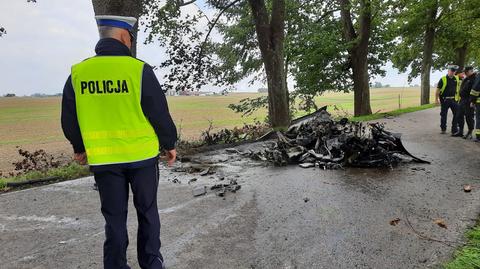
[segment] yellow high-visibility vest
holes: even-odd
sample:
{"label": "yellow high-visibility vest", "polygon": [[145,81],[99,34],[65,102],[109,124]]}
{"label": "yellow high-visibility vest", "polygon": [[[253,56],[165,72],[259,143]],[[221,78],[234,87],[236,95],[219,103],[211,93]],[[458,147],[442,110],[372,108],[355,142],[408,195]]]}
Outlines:
{"label": "yellow high-visibility vest", "polygon": [[[455,101],[460,101],[460,97],[461,81],[459,77],[460,76],[454,76],[456,80],[456,88],[455,97]],[[440,79],[442,79],[442,87],[440,90],[440,94],[442,95],[445,90],[447,86],[447,76],[444,76]]]}
{"label": "yellow high-visibility vest", "polygon": [[157,136],[152,126],[143,113],[141,106],[141,83],[144,63],[132,57],[126,56],[96,56],[72,66],[71,73],[72,84],[75,92],[76,106],[78,121],[88,160],[89,165],[99,165],[123,163],[127,163],[149,159],[157,156],[159,152],[159,144]]}

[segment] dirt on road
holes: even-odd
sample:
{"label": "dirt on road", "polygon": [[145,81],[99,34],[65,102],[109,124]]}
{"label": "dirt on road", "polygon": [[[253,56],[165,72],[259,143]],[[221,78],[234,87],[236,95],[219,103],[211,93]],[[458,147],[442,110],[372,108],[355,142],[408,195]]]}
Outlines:
{"label": "dirt on road", "polygon": [[[304,169],[297,166],[271,167],[222,150],[194,157],[200,162],[211,162],[217,166],[216,173],[205,175],[178,172],[162,167],[158,199],[160,208],[162,249],[168,268],[416,268],[438,268],[450,258],[455,248],[464,240],[463,234],[467,227],[473,224],[480,211],[480,182],[478,160],[480,145],[470,141],[439,134],[439,109],[435,108],[384,120],[390,130],[403,133],[403,143],[414,155],[433,162],[429,165],[411,164],[401,165],[393,169],[365,169],[325,170],[317,168]],[[92,177],[0,195],[0,268],[102,268],[103,219],[100,210],[98,193],[92,190]],[[192,190],[199,186],[209,186],[235,178],[243,187],[235,193],[228,193],[223,199],[210,190],[205,196],[193,197]],[[131,205],[128,225],[130,237],[128,256],[132,268],[139,268],[136,259],[136,219],[134,210]],[[260,147],[256,144],[239,147],[240,151]],[[467,184],[473,185],[472,192],[466,193],[462,187]],[[434,222],[439,219],[443,220],[444,228]]]}

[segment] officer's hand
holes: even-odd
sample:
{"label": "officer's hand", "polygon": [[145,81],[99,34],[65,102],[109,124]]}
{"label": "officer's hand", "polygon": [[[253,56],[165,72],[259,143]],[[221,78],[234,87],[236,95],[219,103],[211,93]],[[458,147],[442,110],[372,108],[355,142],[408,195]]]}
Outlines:
{"label": "officer's hand", "polygon": [[470,103],[470,107],[473,108],[475,107],[475,104],[474,103]]}
{"label": "officer's hand", "polygon": [[85,152],[81,153],[74,153],[74,160],[78,162],[81,165],[85,165],[87,162],[87,157]]}
{"label": "officer's hand", "polygon": [[171,149],[173,150],[165,151],[165,156],[162,156],[162,159],[166,161],[168,166],[172,166],[176,159],[176,149]]}

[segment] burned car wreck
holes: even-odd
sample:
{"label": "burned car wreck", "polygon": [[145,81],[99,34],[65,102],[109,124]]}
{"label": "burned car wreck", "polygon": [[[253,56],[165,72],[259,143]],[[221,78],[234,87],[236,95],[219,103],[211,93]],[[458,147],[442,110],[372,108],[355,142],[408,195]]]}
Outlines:
{"label": "burned car wreck", "polygon": [[286,132],[272,132],[263,138],[268,139],[276,137],[273,141],[268,141],[266,146],[260,151],[250,153],[252,158],[269,162],[280,167],[289,164],[299,164],[302,168],[317,167],[325,169],[338,169],[346,166],[357,167],[392,167],[401,162],[408,162],[429,163],[410,154],[403,145],[400,138],[401,135],[387,131],[381,123],[352,122],[345,118],[338,120],[334,120],[324,107],[314,113],[294,120]]}

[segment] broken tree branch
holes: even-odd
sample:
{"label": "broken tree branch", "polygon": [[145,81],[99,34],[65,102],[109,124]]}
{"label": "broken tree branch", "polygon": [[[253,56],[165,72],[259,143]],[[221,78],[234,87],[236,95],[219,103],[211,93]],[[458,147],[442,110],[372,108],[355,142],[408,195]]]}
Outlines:
{"label": "broken tree branch", "polygon": [[206,44],[211,33],[214,28],[222,15],[224,14],[224,12],[237,3],[241,1],[239,0],[235,0],[229,4],[222,9],[218,14],[213,22],[210,22],[210,19],[209,22],[209,29],[205,37],[205,38],[200,47],[200,50],[198,58],[198,61],[199,63],[202,57],[205,45]]}
{"label": "broken tree branch", "polygon": [[430,241],[435,242],[441,243],[452,248],[456,246],[450,245],[452,244],[456,244],[465,245],[464,243],[460,242],[453,241],[443,240],[438,239],[427,236],[422,233],[421,233],[414,228],[409,219],[407,214],[405,214],[405,218],[407,226],[408,227],[414,232],[414,234],[418,236],[419,238]]}
{"label": "broken tree branch", "polygon": [[178,1],[177,5],[180,7],[186,6],[196,2],[196,0],[192,0],[190,1],[186,1],[188,2],[182,1]]}

